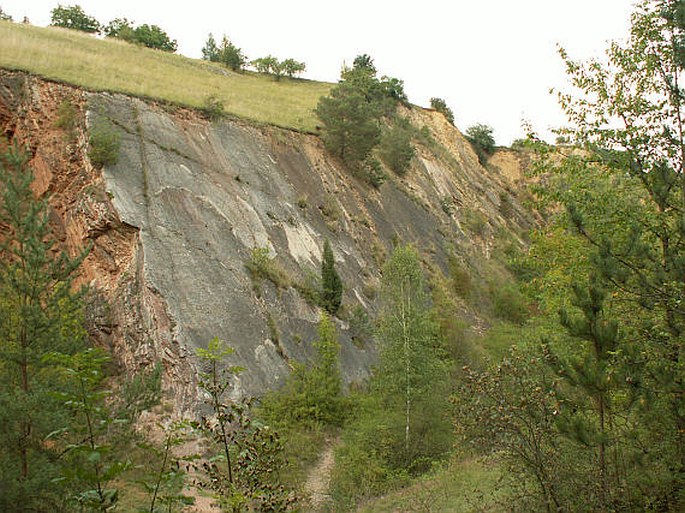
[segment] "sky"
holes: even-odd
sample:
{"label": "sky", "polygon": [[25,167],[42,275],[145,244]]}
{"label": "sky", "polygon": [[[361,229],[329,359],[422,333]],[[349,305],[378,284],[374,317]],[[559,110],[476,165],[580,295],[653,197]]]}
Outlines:
{"label": "sky", "polygon": [[[492,126],[497,144],[509,145],[513,139],[523,136],[522,121],[528,121],[544,138],[553,139],[550,129],[565,124],[565,119],[550,88],[568,88],[563,64],[556,51],[560,44],[575,59],[601,58],[610,41],[627,39],[630,15],[634,7],[634,0],[468,0],[427,0],[401,2],[397,0],[258,0],[224,1],[194,0],[189,2],[130,0],[82,0],[75,2],[64,1],[63,5],[79,4],[86,13],[105,23],[117,17],[125,17],[137,24],[157,24],[178,42],[178,53],[198,58],[210,32],[219,42],[224,33],[251,59],[272,54],[282,59],[291,57],[308,65],[304,78],[336,82],[344,63],[351,64],[355,56],[364,53],[371,55],[380,74],[403,79],[410,102],[428,107],[431,97],[442,97],[455,114],[455,124],[463,131],[473,124],[482,123]],[[0,0],[0,7],[18,22],[26,15],[32,24],[42,26],[50,24],[50,11],[60,3],[54,0]]]}

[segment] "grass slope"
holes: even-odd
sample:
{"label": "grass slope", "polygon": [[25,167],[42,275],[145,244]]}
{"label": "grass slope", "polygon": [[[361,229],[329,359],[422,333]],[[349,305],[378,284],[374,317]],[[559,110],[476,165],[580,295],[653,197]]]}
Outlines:
{"label": "grass slope", "polygon": [[136,96],[159,99],[190,107],[201,107],[208,96],[214,96],[224,103],[225,112],[250,120],[308,132],[315,131],[316,118],[313,112],[320,96],[328,94],[331,84],[306,80],[286,79],[276,82],[272,77],[253,73],[233,73],[216,64],[152,50],[117,40],[103,40],[80,32],[52,27],[43,28],[0,21],[0,67],[13,70],[22,70],[50,79],[80,86],[90,90],[119,92]]}

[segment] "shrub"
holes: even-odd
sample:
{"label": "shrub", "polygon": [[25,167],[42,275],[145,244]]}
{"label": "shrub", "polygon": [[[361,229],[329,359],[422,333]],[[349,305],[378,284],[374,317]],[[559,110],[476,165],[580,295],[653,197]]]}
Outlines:
{"label": "shrub", "polygon": [[94,18],[86,14],[81,7],[77,5],[71,6],[63,6],[59,5],[51,11],[51,25],[53,26],[76,30],[91,33],[99,33],[101,29],[100,23]]}
{"label": "shrub", "polygon": [[67,100],[63,100],[59,105],[57,111],[57,118],[55,121],[54,126],[57,128],[63,129],[71,135],[76,127],[77,117],[77,110],[72,103]]}
{"label": "shrub", "polygon": [[89,143],[89,150],[88,155],[91,162],[96,168],[100,168],[113,165],[117,163],[120,147],[120,137],[113,125],[109,122],[101,121],[94,124],[90,132]]}
{"label": "shrub", "polygon": [[233,71],[237,72],[242,71],[247,59],[240,48],[236,46],[224,35],[222,41],[222,43],[218,51],[218,57],[217,61],[220,62]]}
{"label": "shrub", "polygon": [[209,96],[205,98],[203,104],[202,111],[210,120],[215,121],[219,119],[223,116],[224,112],[224,103],[215,96]]}
{"label": "shrub", "polygon": [[267,395],[262,402],[267,416],[289,424],[312,425],[329,425],[338,426],[342,424],[347,411],[347,401],[342,394],[342,380],[339,368],[339,345],[334,324],[326,313],[322,313],[318,327],[318,339],[311,345],[316,351],[316,356],[311,366],[296,362],[292,372],[282,389]]}
{"label": "shrub", "polygon": [[452,124],[454,124],[454,116],[452,111],[447,105],[444,99],[436,97],[430,98],[430,104],[432,108],[439,112],[443,114],[447,120]]}
{"label": "shrub", "polygon": [[495,147],[495,141],[493,135],[493,130],[490,126],[482,124],[477,124],[468,128],[466,132],[466,138],[471,144],[478,157],[479,162],[483,165],[487,162],[488,157],[494,153]]}
{"label": "shrub", "polygon": [[202,59],[212,62],[218,62],[219,58],[219,49],[217,45],[213,35],[210,33],[204,47],[201,49],[202,55]]}
{"label": "shrub", "polygon": [[364,162],[361,173],[363,178],[370,184],[377,189],[386,181],[387,177],[379,161],[374,158],[369,158]]}
{"label": "shrub", "polygon": [[270,257],[269,249],[265,247],[255,247],[252,251],[249,260],[244,264],[253,281],[255,291],[259,293],[259,286],[264,279],[271,281],[277,288],[286,288],[292,286],[292,279],[282,267]]}
{"label": "shrub", "polygon": [[134,42],[141,44],[146,47],[163,51],[173,53],[177,50],[177,44],[176,40],[172,40],[161,28],[155,25],[142,24],[134,29]]}
{"label": "shrub", "polygon": [[380,146],[380,156],[387,166],[398,175],[403,176],[408,170],[411,160],[415,156],[415,151],[411,143],[412,138],[410,133],[407,129],[400,125],[396,125],[384,132]]}
{"label": "shrub", "polygon": [[529,316],[529,308],[523,295],[516,286],[511,283],[491,283],[489,286],[489,294],[492,302],[493,312],[497,318],[517,324],[523,324]]}

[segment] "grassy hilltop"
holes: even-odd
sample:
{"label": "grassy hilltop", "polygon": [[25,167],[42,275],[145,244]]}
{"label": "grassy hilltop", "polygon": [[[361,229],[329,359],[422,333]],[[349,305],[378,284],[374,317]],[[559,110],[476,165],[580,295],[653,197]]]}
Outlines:
{"label": "grassy hilltop", "polygon": [[223,103],[226,112],[247,119],[302,131],[315,131],[316,118],[313,112],[320,96],[328,94],[331,84],[306,80],[284,78],[277,82],[270,76],[253,73],[234,73],[217,64],[153,50],[112,39],[101,39],[76,31],[51,27],[45,28],[0,21],[0,67],[15,70],[22,70],[53,80],[65,82],[92,90],[118,92],[163,100],[190,107],[202,107],[207,97],[214,96]]}

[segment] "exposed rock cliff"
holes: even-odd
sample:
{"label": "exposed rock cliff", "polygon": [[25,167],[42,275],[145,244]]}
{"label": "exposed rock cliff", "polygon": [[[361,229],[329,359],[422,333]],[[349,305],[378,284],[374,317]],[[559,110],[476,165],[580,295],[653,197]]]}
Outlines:
{"label": "exposed rock cliff", "polygon": [[[354,338],[349,318],[356,305],[372,309],[381,264],[395,241],[413,242],[436,268],[444,267],[450,250],[464,259],[488,258],[495,232],[505,226],[511,234],[536,222],[517,201],[515,158],[506,157],[506,174],[481,167],[465,138],[438,113],[415,108],[402,113],[433,142],[417,145],[417,154],[405,178],[392,177],[377,190],[357,178],[326,152],[318,137],[232,120],[210,122],[194,112],[118,95],[92,93],[14,73],[0,73],[0,127],[7,138],[30,146],[38,193],[50,193],[55,228],[67,247],[75,252],[89,242],[94,246],[83,268],[82,281],[92,286],[88,309],[89,328],[95,340],[111,348],[121,365],[133,372],[158,360],[164,364],[166,387],[182,411],[196,402],[196,364],[193,350],[217,336],[236,348],[231,363],[245,367],[234,393],[253,393],[278,384],[288,374],[290,361],[309,359],[319,313],[291,283],[305,283],[318,275],[324,239],[330,240],[345,287],[343,320],[336,320],[342,345],[343,376],[349,382],[365,379],[374,360],[373,340]],[[94,168],[87,157],[88,128],[104,122],[119,134],[121,148],[117,163],[101,171]],[[245,266],[254,248],[265,248],[290,278],[280,288],[267,281],[255,288]],[[64,102],[76,107],[75,126],[69,130],[58,126]]]}

